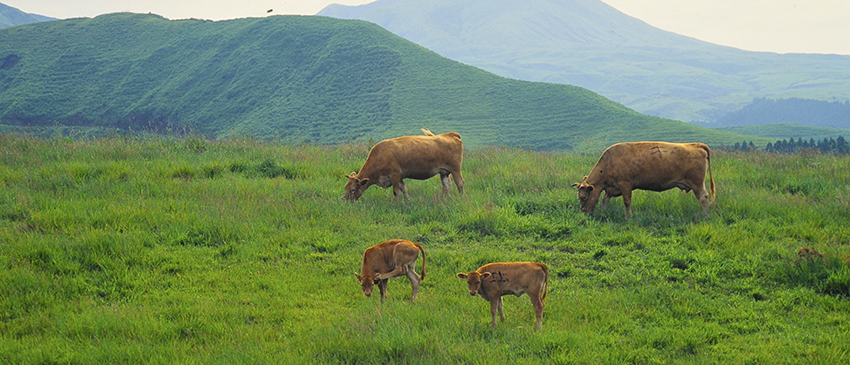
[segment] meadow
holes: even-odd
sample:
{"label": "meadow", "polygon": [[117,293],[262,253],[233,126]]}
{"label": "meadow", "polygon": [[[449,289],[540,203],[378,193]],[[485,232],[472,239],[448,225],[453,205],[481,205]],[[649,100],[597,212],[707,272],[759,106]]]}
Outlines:
{"label": "meadow", "polygon": [[[356,203],[341,201],[346,174],[359,169],[368,154],[368,144],[290,145],[239,138],[216,141],[195,137],[138,139],[118,137],[81,141],[0,134],[0,359],[9,364],[168,363],[356,363],[360,364],[509,363],[850,363],[850,267],[838,255],[850,253],[850,158],[827,155],[786,155],[714,152],[712,163],[718,198],[708,217],[702,215],[693,194],[635,192],[632,219],[626,222],[621,198],[614,199],[607,209],[588,216],[580,213],[575,190],[569,186],[590,171],[600,152],[545,153],[513,148],[483,147],[465,151],[465,195],[441,196],[439,179],[407,182],[410,200],[395,201],[390,190],[373,187]],[[542,330],[534,330],[534,313],[528,297],[505,297],[506,321],[491,329],[488,302],[469,296],[464,282],[455,276],[492,261],[541,261],[550,267],[550,279]],[[364,297],[355,278],[364,249],[392,237],[420,242],[427,252],[427,274],[416,302],[409,302],[410,286],[406,278],[390,279],[388,301]],[[825,253],[824,259],[800,260],[795,253],[803,245]]]}

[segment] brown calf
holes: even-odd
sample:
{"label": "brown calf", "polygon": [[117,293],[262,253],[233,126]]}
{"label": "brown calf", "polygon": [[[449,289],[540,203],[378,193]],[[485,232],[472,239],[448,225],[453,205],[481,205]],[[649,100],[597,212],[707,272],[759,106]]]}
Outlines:
{"label": "brown calf", "polygon": [[[663,191],[674,188],[678,188],[685,192],[693,191],[700,204],[704,214],[708,213],[709,206],[715,199],[715,185],[711,170],[711,155],[709,147],[700,143],[636,142],[615,144],[606,149],[590,173],[579,183],[572,184],[577,190],[583,213],[591,213],[598,202],[601,192],[605,192],[600,210],[604,208],[612,197],[622,196],[626,211],[626,219],[631,217],[632,191],[636,189],[655,191]],[[706,167],[710,178],[710,197],[705,185]]]}
{"label": "brown calf", "polygon": [[443,194],[447,194],[450,187],[449,175],[452,176],[459,193],[463,193],[464,180],[461,173],[463,146],[460,135],[455,132],[450,132],[436,135],[423,128],[424,136],[405,136],[384,140],[374,145],[359,173],[351,173],[345,186],[345,194],[342,199],[356,201],[372,184],[384,188],[393,187],[393,193],[396,198],[401,194],[408,199],[408,195],[403,179],[407,178],[421,180],[425,180],[439,174],[443,185]]}
{"label": "brown calf", "polygon": [[[371,296],[374,284],[378,284],[381,296],[381,302],[385,301],[388,279],[406,274],[412,285],[412,294],[411,301],[415,300],[419,289],[419,283],[425,276],[425,252],[420,244],[400,239],[393,239],[378,244],[369,248],[365,251],[360,274],[355,273],[366,298]],[[421,278],[415,271],[415,263],[421,250],[423,258]]]}
{"label": "brown calf", "polygon": [[473,296],[477,295],[490,302],[492,321],[491,326],[496,327],[497,311],[501,318],[501,322],[505,321],[502,298],[505,295],[515,295],[519,297],[523,294],[527,293],[531,299],[537,319],[534,327],[539,328],[542,324],[544,301],[547,295],[548,285],[548,269],[545,264],[534,262],[510,262],[508,263],[492,263],[482,266],[478,270],[468,273],[457,273],[458,278],[466,279],[469,290],[469,294]]}

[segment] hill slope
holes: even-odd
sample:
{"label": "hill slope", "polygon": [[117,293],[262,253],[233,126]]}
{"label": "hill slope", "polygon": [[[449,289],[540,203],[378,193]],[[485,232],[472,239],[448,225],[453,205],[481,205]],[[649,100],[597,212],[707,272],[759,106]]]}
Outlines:
{"label": "hill slope", "polygon": [[55,20],[56,19],[40,15],[25,13],[15,8],[0,3],[0,28],[45,21]]}
{"label": "hill slope", "polygon": [[170,21],[158,16],[125,13],[28,25],[0,30],[0,122],[11,125],[62,125],[114,127],[165,132],[189,130],[214,137],[247,135],[324,143],[385,138],[414,133],[424,126],[436,132],[455,130],[461,133],[468,146],[491,144],[522,146],[538,149],[567,149],[590,145],[597,146],[627,140],[658,139],[716,144],[742,140],[740,135],[701,128],[675,121],[645,116],[587,90],[571,86],[510,80],[446,59],[370,23],[319,17],[282,16],[217,22],[194,20]]}
{"label": "hill slope", "polygon": [[686,121],[711,121],[748,103],[757,97],[850,100],[850,56],[757,53],[719,46],[660,30],[622,13],[598,0],[531,0],[519,2],[428,0],[380,0],[374,3],[358,6],[329,5],[317,15],[373,21],[394,33],[447,57],[509,78],[570,84],[585,87],[643,113]]}

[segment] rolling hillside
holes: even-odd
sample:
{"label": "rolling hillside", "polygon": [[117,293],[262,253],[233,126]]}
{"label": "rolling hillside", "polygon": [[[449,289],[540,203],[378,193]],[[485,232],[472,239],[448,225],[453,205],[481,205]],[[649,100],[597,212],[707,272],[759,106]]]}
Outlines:
{"label": "rolling hillside", "polygon": [[367,20],[378,24],[394,33],[447,57],[509,78],[569,84],[584,87],[643,113],[686,121],[710,122],[749,103],[755,98],[800,98],[824,100],[850,100],[850,56],[801,54],[780,54],[751,52],[715,45],[661,30],[626,15],[598,0],[530,0],[519,2],[428,0],[380,0],[373,3],[359,6],[330,5],[317,14],[339,18]]}
{"label": "rolling hillside", "polygon": [[26,13],[18,9],[0,3],[0,28],[45,21],[55,20],[55,18],[46,17],[41,15]]}
{"label": "rolling hillside", "polygon": [[23,26],[0,30],[0,121],[7,126],[69,126],[107,128],[164,133],[199,133],[215,138],[246,135],[300,142],[331,143],[374,140],[414,133],[424,126],[436,132],[455,130],[461,133],[467,146],[490,145],[521,146],[540,150],[594,148],[621,141],[642,140],[702,141],[713,145],[743,140],[741,135],[697,127],[681,122],[643,115],[580,87],[510,80],[442,57],[368,22],[320,17],[283,16],[215,22],[196,20],[171,21],[158,16],[122,13],[87,19],[72,19]]}

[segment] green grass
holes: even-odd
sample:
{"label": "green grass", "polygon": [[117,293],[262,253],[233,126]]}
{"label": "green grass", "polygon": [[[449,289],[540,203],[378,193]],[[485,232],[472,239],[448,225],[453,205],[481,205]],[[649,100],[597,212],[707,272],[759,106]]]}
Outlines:
{"label": "green grass", "polygon": [[[341,201],[344,175],[361,167],[369,148],[362,144],[327,146],[274,144],[248,139],[157,138],[140,140],[117,137],[80,142],[67,139],[42,140],[5,134],[0,137],[0,357],[7,363],[584,363],[846,363],[850,358],[850,267],[840,259],[797,261],[796,249],[804,245],[833,256],[850,252],[850,177],[846,158],[823,155],[799,156],[715,153],[712,166],[718,189],[717,204],[705,219],[694,196],[675,191],[634,193],[633,219],[625,222],[622,199],[614,199],[607,209],[588,217],[580,213],[575,191],[568,186],[588,173],[599,154],[540,153],[510,148],[470,148],[465,155],[466,194],[441,197],[439,180],[408,181],[409,201],[395,201],[387,189],[372,188],[356,203]],[[534,312],[527,297],[505,297],[506,322],[491,330],[488,303],[468,295],[464,283],[454,276],[491,261],[536,260],[548,264],[551,275],[542,331],[533,330]],[[354,277],[366,248],[389,238],[406,238],[423,244],[428,255],[427,272],[417,302],[409,303],[410,287],[406,279],[391,279],[387,303],[363,296]]]}
{"label": "green grass", "polygon": [[[100,136],[131,132],[174,134],[194,133],[217,139],[245,136],[292,143],[333,144],[379,140],[418,132],[424,127],[438,133],[454,130],[462,134],[466,147],[511,146],[541,150],[595,150],[620,141],[663,140],[674,142],[701,141],[713,146],[754,138],[694,126],[686,123],[643,115],[580,87],[506,79],[445,58],[394,35],[372,23],[323,17],[282,16],[222,21],[182,20],[172,21],[153,15],[122,13],[41,23],[0,30],[0,131],[21,131],[41,135]],[[772,140],[755,138],[762,145]]]}

